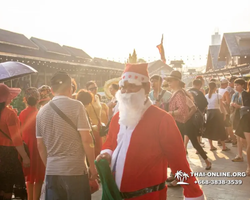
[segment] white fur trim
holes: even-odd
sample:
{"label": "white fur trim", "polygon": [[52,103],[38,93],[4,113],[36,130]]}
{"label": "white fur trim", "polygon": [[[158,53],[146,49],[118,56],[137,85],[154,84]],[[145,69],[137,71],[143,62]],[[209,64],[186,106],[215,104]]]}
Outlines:
{"label": "white fur trim", "polygon": [[204,195],[202,195],[198,197],[185,197],[185,200],[205,200]]}
{"label": "white fur trim", "polygon": [[137,80],[141,82],[149,82],[149,77],[143,75],[138,73],[132,72],[125,72],[122,76],[122,80],[130,80],[132,79]]}
{"label": "white fur trim", "polygon": [[100,154],[107,153],[108,153],[111,157],[113,153],[113,151],[109,149],[105,149],[101,151]]}
{"label": "white fur trim", "polygon": [[128,81],[128,83],[134,84],[139,86],[142,85],[142,84],[143,83],[138,80],[132,79],[128,79],[130,80],[120,80],[119,83],[120,88],[122,86],[124,86],[124,82],[127,81]]}

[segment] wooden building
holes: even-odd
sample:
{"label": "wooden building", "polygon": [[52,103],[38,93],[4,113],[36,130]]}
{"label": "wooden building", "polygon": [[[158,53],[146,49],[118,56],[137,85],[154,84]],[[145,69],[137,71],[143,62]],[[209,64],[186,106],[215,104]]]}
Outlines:
{"label": "wooden building", "polygon": [[103,86],[106,80],[120,76],[124,68],[124,64],[97,58],[92,58],[86,53],[83,50],[71,47],[65,45],[61,46],[59,44],[33,37],[29,39],[21,34],[0,29],[0,62],[13,61],[22,62],[32,67],[38,71],[36,74],[13,81],[13,87],[23,87],[30,86],[38,87],[44,84],[49,84],[49,80],[56,71],[65,71],[70,74],[71,77],[75,78],[80,88],[83,88],[88,80],[95,80],[99,86]]}
{"label": "wooden building", "polygon": [[156,60],[158,61],[151,62],[148,64],[148,68],[149,74],[150,76],[154,74],[159,74],[157,75],[162,74],[162,75],[164,74],[168,74],[174,69],[170,67],[170,66],[166,64],[161,60]]}
{"label": "wooden building", "polygon": [[206,72],[213,71],[219,69],[221,69],[225,67],[226,63],[225,61],[220,61],[218,60],[220,48],[220,45],[211,45],[210,47],[209,45],[208,58],[207,56]]}
{"label": "wooden building", "polygon": [[172,60],[170,63],[170,64],[174,69],[178,69],[182,70],[182,68],[185,63],[184,64],[183,60]]}
{"label": "wooden building", "polygon": [[250,32],[240,32],[236,33],[225,33],[223,36],[222,42],[220,48],[218,61],[225,61],[226,63],[226,67],[238,66],[240,65],[249,64],[250,62]]}
{"label": "wooden building", "polygon": [[[50,80],[53,74],[57,71],[66,71],[71,77],[75,79],[78,85],[78,88],[84,88],[86,83],[91,80],[95,80],[98,86],[102,87],[106,81],[113,78],[120,77],[126,64],[107,60],[100,58],[92,58],[87,53],[80,49],[64,45],[62,46],[57,43],[40,39],[35,37],[28,38],[21,34],[0,29],[0,62],[13,61],[22,62],[32,67],[38,71],[38,73],[32,75],[6,82],[5,83],[11,86],[16,87],[26,88],[31,86],[38,87],[45,84],[50,86]],[[164,74],[172,72],[172,68],[159,60],[153,62],[149,63],[149,68],[148,68],[150,75],[157,74],[163,72]]]}
{"label": "wooden building", "polygon": [[206,69],[206,73],[200,74],[206,77],[237,76],[242,76],[246,74],[250,73],[250,32],[237,32],[235,33],[224,33],[221,45],[213,45],[209,47],[208,57]]}

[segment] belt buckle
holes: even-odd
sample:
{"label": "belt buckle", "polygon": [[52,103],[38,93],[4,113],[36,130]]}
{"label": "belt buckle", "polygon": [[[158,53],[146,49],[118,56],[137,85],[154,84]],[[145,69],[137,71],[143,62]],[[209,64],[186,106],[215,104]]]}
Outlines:
{"label": "belt buckle", "polygon": [[144,195],[148,193],[149,193],[153,192],[153,188],[144,188],[141,194]]}

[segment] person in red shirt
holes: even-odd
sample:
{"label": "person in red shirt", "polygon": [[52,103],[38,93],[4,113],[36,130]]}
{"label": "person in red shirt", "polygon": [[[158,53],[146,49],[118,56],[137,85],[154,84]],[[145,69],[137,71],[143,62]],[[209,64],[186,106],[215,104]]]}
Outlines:
{"label": "person in red shirt", "polygon": [[22,169],[21,163],[18,158],[18,154],[21,156],[23,165],[24,167],[28,167],[30,164],[30,160],[24,148],[20,132],[20,123],[17,116],[16,112],[12,109],[8,107],[8,106],[15,97],[17,97],[21,90],[18,88],[10,88],[4,84],[0,82],[0,161],[1,159],[0,166],[0,199],[10,200],[12,195],[13,185],[21,181],[25,185]]}
{"label": "person in red shirt", "polygon": [[40,157],[37,146],[36,135],[36,116],[38,112],[37,105],[40,98],[40,96],[39,92],[36,88],[32,87],[28,88],[25,92],[25,101],[28,106],[27,107],[27,108],[22,111],[19,116],[19,119],[21,123],[21,132],[23,141],[26,143],[29,149],[31,163],[29,168],[24,168],[24,174],[26,177],[28,196],[28,200],[38,200],[40,196],[41,192],[41,189],[45,174],[45,167]]}

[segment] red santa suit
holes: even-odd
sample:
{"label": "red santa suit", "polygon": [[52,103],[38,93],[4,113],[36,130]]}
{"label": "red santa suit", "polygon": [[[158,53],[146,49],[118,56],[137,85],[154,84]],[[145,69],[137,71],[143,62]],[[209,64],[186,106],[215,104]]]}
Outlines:
{"label": "red santa suit", "polygon": [[[122,125],[119,125],[119,112],[114,117],[110,125],[110,131],[108,135],[106,143],[104,144],[102,153],[107,152],[112,156],[112,162],[111,167],[112,169],[116,158],[117,162],[115,172],[115,177],[117,185],[121,192],[132,192],[162,183],[167,179],[167,166],[169,165],[173,173],[175,173],[180,170],[188,174],[190,178],[186,182],[190,185],[183,185],[185,199],[190,200],[202,200],[204,199],[202,190],[200,189],[199,185],[195,184],[196,179],[190,175],[191,170],[186,158],[186,154],[180,133],[173,118],[164,111],[150,104],[150,100],[146,105],[146,110],[143,117],[134,129],[127,128]],[[134,200],[166,200],[166,187],[162,190],[146,194],[144,195],[132,199]],[[118,151],[119,153],[117,158]]]}
{"label": "red santa suit", "polygon": [[[184,189],[184,195],[186,200],[204,200],[203,193],[199,185],[195,183],[196,178],[190,175],[191,170],[186,158],[186,153],[181,135],[173,118],[173,117],[163,110],[155,106],[154,107],[148,99],[145,105],[144,113],[138,124],[133,128],[124,126],[119,124],[119,112],[113,117],[110,124],[108,136],[101,153],[109,153],[112,159],[110,168],[115,170],[115,180],[119,189],[123,193],[128,193],[133,192],[156,185],[166,182],[167,176],[167,166],[169,165],[174,175],[177,171],[181,170],[190,176],[186,181],[190,185],[181,185]],[[134,200],[166,200],[166,186],[161,190],[147,193],[143,195],[132,198]]]}

